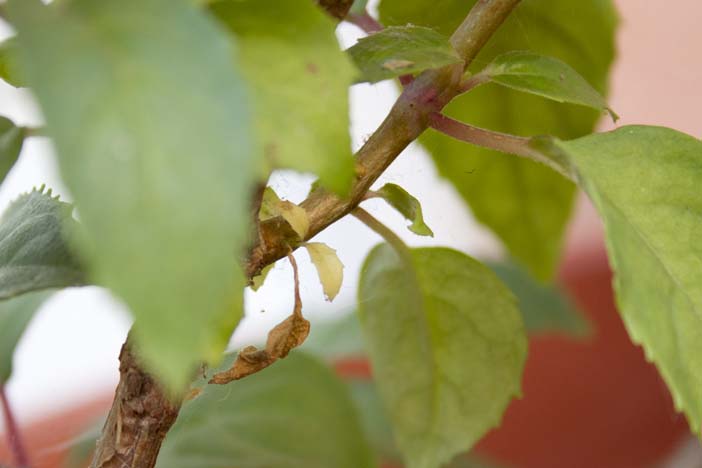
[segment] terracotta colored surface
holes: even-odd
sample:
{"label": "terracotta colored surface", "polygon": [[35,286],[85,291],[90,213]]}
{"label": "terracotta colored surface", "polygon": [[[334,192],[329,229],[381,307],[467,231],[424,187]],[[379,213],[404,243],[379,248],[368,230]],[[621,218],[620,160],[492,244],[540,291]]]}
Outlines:
{"label": "terracotta colored surface", "polygon": [[[65,460],[66,450],[72,440],[77,436],[81,434],[99,418],[103,416],[109,408],[113,395],[105,395],[100,398],[87,403],[81,407],[68,409],[50,416],[43,420],[22,428],[22,434],[26,443],[32,468],[61,468]],[[8,451],[4,438],[0,442],[0,463],[13,467],[11,455]]]}
{"label": "terracotta colored surface", "polygon": [[588,314],[596,327],[596,334],[590,342],[575,342],[556,337],[531,339],[523,385],[524,397],[511,405],[499,430],[492,432],[479,446],[479,450],[520,468],[641,468],[649,466],[668,453],[688,430],[684,418],[674,412],[670,396],[655,368],[645,360],[642,350],[631,343],[614,306],[609,273],[604,252],[600,251],[571,262],[562,276],[574,298]]}

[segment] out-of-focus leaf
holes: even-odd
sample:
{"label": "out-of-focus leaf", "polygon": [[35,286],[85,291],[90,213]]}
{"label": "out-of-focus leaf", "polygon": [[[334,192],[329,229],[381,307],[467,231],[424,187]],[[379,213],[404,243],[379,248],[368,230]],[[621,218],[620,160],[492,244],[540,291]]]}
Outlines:
{"label": "out-of-focus leaf", "polygon": [[169,433],[161,450],[157,466],[164,468],[191,468],[196,467],[219,468],[259,468],[264,467],[287,468],[371,468],[375,466],[372,453],[365,439],[347,390],[330,369],[315,359],[298,352],[263,371],[225,386],[207,386],[198,397],[184,406],[176,423]]}
{"label": "out-of-focus leaf", "polygon": [[0,384],[7,382],[11,375],[14,351],[25,329],[40,307],[52,293],[51,291],[36,291],[12,299],[0,301]]}
{"label": "out-of-focus leaf", "polygon": [[249,203],[253,174],[250,115],[243,83],[233,63],[233,40],[210,16],[186,0],[124,0],[116,2],[81,0],[45,4],[36,0],[12,0],[7,4],[11,19],[18,32],[20,65],[46,116],[47,132],[56,145],[60,170],[79,211],[85,235],[75,239],[95,281],[107,287],[126,302],[136,318],[134,333],[146,365],[170,388],[183,388],[200,362],[218,359],[242,313],[241,298],[244,281],[237,256],[244,251],[248,229]]}
{"label": "out-of-focus leaf", "polygon": [[8,118],[0,116],[0,182],[2,182],[19,157],[23,144],[25,136],[25,132],[22,128],[18,127]]}
{"label": "out-of-focus leaf", "polygon": [[52,197],[50,188],[46,193],[43,188],[20,195],[6,210],[0,219],[0,299],[5,299],[31,291],[43,289],[85,285],[87,281],[85,271],[78,260],[68,247],[64,234],[65,230],[78,231],[80,227],[72,217],[73,205],[59,201],[57,197]]}
{"label": "out-of-focus leaf", "polygon": [[21,73],[19,69],[18,61],[16,56],[17,52],[17,42],[15,37],[11,37],[0,43],[0,79],[15,87],[22,87],[27,85],[21,77]]}
{"label": "out-of-focus leaf", "polygon": [[340,50],[335,34],[335,21],[311,1],[267,0],[221,0],[211,4],[211,10],[231,31],[239,46],[238,61],[253,93],[256,126],[266,172],[273,168],[289,168],[318,174],[323,186],[339,193],[347,193],[354,175],[354,169],[349,132],[348,88],[354,79],[355,69],[349,58]]}
{"label": "out-of-focus leaf", "polygon": [[510,263],[493,263],[488,265],[512,291],[517,298],[524,321],[529,334],[560,333],[581,337],[589,335],[591,331],[591,325],[587,318],[576,307],[566,293],[555,285],[545,285],[536,281],[524,270],[517,265]]}

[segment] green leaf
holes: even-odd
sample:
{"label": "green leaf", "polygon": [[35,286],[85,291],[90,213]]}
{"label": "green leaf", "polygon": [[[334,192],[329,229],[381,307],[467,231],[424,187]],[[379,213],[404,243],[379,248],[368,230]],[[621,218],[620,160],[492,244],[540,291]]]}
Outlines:
{"label": "green leaf", "polygon": [[0,301],[0,384],[8,381],[12,372],[12,365],[14,350],[22,335],[27,326],[41,305],[54,291],[39,291],[20,296],[9,300]]}
{"label": "green leaf", "polygon": [[555,285],[545,285],[536,281],[525,271],[517,265],[510,263],[494,263],[488,265],[511,290],[517,298],[526,328],[530,335],[549,333],[564,333],[572,336],[581,337],[588,336],[591,332],[591,324],[583,313],[579,311],[565,292]]}
{"label": "green leaf", "polygon": [[[551,277],[559,257],[564,229],[570,215],[574,191],[573,185],[546,167],[529,161],[470,146],[430,130],[420,140],[431,154],[441,174],[453,183],[458,191],[468,203],[477,219],[489,227],[502,239],[512,256],[527,267],[538,279],[545,280]],[[555,57],[569,64],[601,93],[605,96],[607,77],[614,55],[614,32],[617,20],[611,0],[523,0],[489,42],[475,61],[471,71],[477,72],[497,56],[516,49],[529,49],[536,53]],[[518,135],[533,135],[550,134],[565,138],[574,138],[591,132],[599,116],[598,112],[584,107],[564,105],[495,85],[486,85],[456,99],[446,107],[445,112],[453,118],[481,127]],[[451,34],[474,4],[476,0],[443,0],[440,5],[422,0],[382,0],[379,7],[381,21],[386,25],[411,23],[433,28],[445,35]]]}
{"label": "green leaf", "polygon": [[25,132],[21,128],[17,126],[9,119],[0,115],[0,182],[2,182],[19,157],[23,144],[25,136]]}
{"label": "green leaf", "polygon": [[523,324],[513,296],[488,268],[459,252],[443,248],[412,249],[410,260],[404,260],[387,244],[372,249],[362,269],[359,290],[359,313],[379,391],[394,427],[398,445],[409,468],[435,468],[469,448],[491,428],[496,426],[511,399],[520,394],[520,383],[527,345]]}
{"label": "green leaf", "polygon": [[346,382],[361,422],[366,438],[372,445],[375,453],[384,461],[401,461],[401,456],[396,447],[392,427],[374,382],[370,380],[359,380],[353,379]]}
{"label": "green leaf", "polygon": [[333,301],[340,290],[343,280],[343,270],[344,266],[338,257],[335,250],[323,243],[315,242],[311,243],[304,243],[311,260],[317,271],[325,296],[328,301]]}
{"label": "green leaf", "polygon": [[520,91],[529,93],[563,103],[577,104],[598,110],[609,112],[613,120],[617,120],[618,116],[609,108],[603,96],[597,91],[577,72],[567,64],[557,59],[526,51],[515,51],[498,56],[482,71],[476,77],[490,81]]}
{"label": "green leaf", "polygon": [[72,217],[73,206],[51,196],[51,190],[44,192],[43,186],[39,189],[21,195],[7,208],[0,219],[0,299],[6,299],[32,291],[50,288],[60,288],[87,284],[86,275],[79,261],[70,250],[65,239],[64,231],[78,231],[79,225]]}
{"label": "green leaf", "polygon": [[369,36],[361,38],[355,45],[348,49],[350,56],[361,72],[361,76],[357,81],[373,83],[407,74],[414,74],[428,69],[437,68],[461,62],[461,59],[449,43],[449,38],[429,28],[409,24],[405,26],[392,26]]}
{"label": "green leaf", "polygon": [[88,262],[92,277],[124,300],[136,317],[135,336],[146,363],[172,389],[183,387],[200,361],[218,359],[242,313],[241,298],[244,282],[236,254],[243,252],[248,226],[252,146],[249,138],[248,113],[242,81],[232,66],[232,39],[187,0],[128,0],[117,2],[78,0],[45,5],[35,0],[13,0],[7,5],[19,34],[21,63],[47,119],[48,131],[56,143],[62,176],[74,196],[86,234],[75,241]]}
{"label": "green leaf", "polygon": [[347,193],[354,175],[354,169],[349,132],[348,88],[353,81],[355,70],[349,58],[340,50],[335,34],[335,22],[311,1],[293,2],[286,0],[224,0],[213,4],[210,9],[232,32],[240,46],[239,62],[254,96],[256,123],[262,154],[259,158],[267,163],[266,171],[280,167],[312,172],[319,175],[322,185],[339,193]]}
{"label": "green leaf", "polygon": [[15,87],[21,87],[26,86],[24,80],[20,78],[20,74],[19,67],[16,55],[17,53],[17,42],[15,37],[12,37],[0,43],[0,78],[9,84]]}
{"label": "green leaf", "polygon": [[[380,456],[381,460],[397,462],[400,458],[394,443],[392,428],[387,417],[375,384],[369,380],[348,380],[347,384],[350,390],[367,438],[374,447],[375,452]],[[481,458],[472,454],[456,456],[445,468],[497,468],[497,465],[485,461]]]}
{"label": "green leaf", "polygon": [[298,352],[292,354],[268,369],[225,386],[207,386],[201,395],[184,407],[176,423],[167,436],[158,459],[158,467],[177,468],[205,467],[210,468],[257,468],[264,467],[287,468],[369,468],[375,466],[371,452],[366,442],[347,390],[334,374],[317,360]]}
{"label": "green leaf", "polygon": [[398,185],[389,183],[380,188],[376,193],[403,215],[408,220],[413,223],[407,228],[417,235],[433,237],[433,232],[425,223],[423,218],[422,207],[418,200]]}
{"label": "green leaf", "polygon": [[656,364],[673,395],[676,407],[685,412],[692,429],[699,434],[702,422],[702,249],[699,244],[702,233],[702,198],[699,193],[702,182],[702,141],[666,128],[636,126],[622,128],[610,133],[594,135],[568,142],[556,142],[557,147],[566,154],[576,168],[583,186],[595,204],[605,223],[608,252],[616,275],[614,284],[620,311],[632,339],[643,346],[648,358]]}

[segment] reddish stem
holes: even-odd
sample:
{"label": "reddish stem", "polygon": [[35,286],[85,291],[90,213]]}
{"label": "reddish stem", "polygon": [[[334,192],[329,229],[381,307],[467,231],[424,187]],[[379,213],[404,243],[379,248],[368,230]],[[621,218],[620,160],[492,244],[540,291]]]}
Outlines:
{"label": "reddish stem", "polygon": [[353,13],[348,15],[346,18],[347,21],[357,26],[361,29],[368,34],[372,34],[380,31],[384,29],[383,25],[374,18],[366,11],[360,14]]}
{"label": "reddish stem", "polygon": [[5,390],[4,385],[0,384],[0,403],[2,406],[2,410],[4,417],[8,442],[18,468],[29,468],[29,463],[28,458],[19,429],[15,419],[8,399]]}

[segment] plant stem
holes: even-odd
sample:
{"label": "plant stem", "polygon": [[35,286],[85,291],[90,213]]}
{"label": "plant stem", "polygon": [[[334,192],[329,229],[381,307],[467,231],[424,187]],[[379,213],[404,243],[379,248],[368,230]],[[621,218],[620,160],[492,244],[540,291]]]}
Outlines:
{"label": "plant stem", "polygon": [[450,41],[453,47],[465,61],[464,69],[469,66],[487,42],[521,0],[478,0],[462,23],[452,35]]}
{"label": "plant stem", "polygon": [[410,249],[398,235],[393,231],[365,210],[362,208],[358,207],[353,210],[351,214],[382,237],[387,243],[391,245],[402,258],[407,262],[412,263],[412,258]]}
{"label": "plant stem", "polygon": [[8,442],[16,464],[18,468],[27,468],[30,466],[26,450],[8,398],[3,384],[0,384],[0,403],[2,406],[2,410],[4,417]]}
{"label": "plant stem", "polygon": [[22,129],[24,133],[25,137],[42,137],[47,136],[46,129],[42,127],[23,127]]}
{"label": "plant stem", "polygon": [[544,164],[558,172],[567,178],[572,178],[562,167],[530,146],[531,139],[484,129],[463,123],[439,113],[432,113],[430,117],[430,126],[438,131],[461,141],[485,148],[526,158]]}
{"label": "plant stem", "polygon": [[469,77],[469,78],[461,82],[460,87],[460,93],[466,93],[479,86],[489,81],[489,78],[485,75],[479,73]]}
{"label": "plant stem", "polygon": [[361,29],[368,34],[372,34],[382,30],[384,26],[381,24],[366,11],[361,14],[352,13],[348,15],[345,19],[349,22],[355,25]]}

